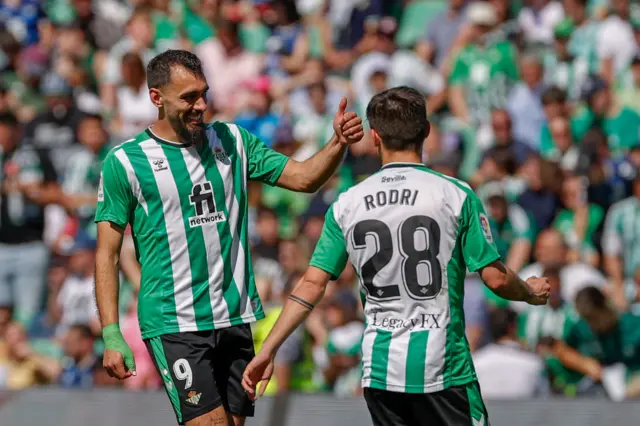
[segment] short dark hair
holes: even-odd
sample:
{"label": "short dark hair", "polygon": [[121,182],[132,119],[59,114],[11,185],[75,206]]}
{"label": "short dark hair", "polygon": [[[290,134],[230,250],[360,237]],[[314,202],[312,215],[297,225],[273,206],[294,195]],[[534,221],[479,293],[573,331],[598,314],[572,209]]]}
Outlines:
{"label": "short dark hair", "polygon": [[485,159],[490,159],[494,161],[496,165],[506,171],[507,174],[512,175],[516,173],[517,167],[517,163],[516,158],[513,152],[508,147],[504,146],[494,146],[488,150]]}
{"label": "short dark hair", "polygon": [[70,326],[69,331],[73,330],[78,332],[78,333],[82,338],[89,339],[94,339],[94,335],[91,329],[88,325],[80,323],[77,323]]}
{"label": "short dark hair", "polygon": [[18,119],[17,119],[16,115],[9,111],[5,111],[7,112],[1,112],[0,115],[0,125],[3,125],[12,128],[17,128],[20,124]]}
{"label": "short dark hair", "polygon": [[420,152],[425,139],[429,134],[430,126],[427,116],[425,97],[414,89],[406,86],[402,86],[383,91],[372,98],[367,107],[366,114],[370,127],[378,133],[385,148],[394,151],[413,151]]}
{"label": "short dark hair", "polygon": [[576,295],[575,300],[575,305],[576,309],[581,315],[588,316],[592,315],[594,313],[607,309],[607,301],[605,296],[599,288],[592,286],[587,286],[579,291]]}
{"label": "short dark hair", "polygon": [[543,105],[547,105],[557,103],[565,103],[567,99],[567,93],[562,89],[556,86],[552,86],[544,92],[542,96],[541,101]]}
{"label": "short dark hair", "polygon": [[509,335],[511,328],[516,324],[517,318],[517,314],[512,310],[508,308],[500,308],[502,309],[497,309],[490,314],[489,319],[491,334],[493,339],[496,340]]}
{"label": "short dark hair", "polygon": [[151,60],[147,67],[147,84],[149,88],[161,88],[170,82],[171,76],[171,67],[180,66],[188,70],[197,76],[204,78],[204,74],[201,61],[195,54],[185,50],[176,50],[170,49],[158,55]]}

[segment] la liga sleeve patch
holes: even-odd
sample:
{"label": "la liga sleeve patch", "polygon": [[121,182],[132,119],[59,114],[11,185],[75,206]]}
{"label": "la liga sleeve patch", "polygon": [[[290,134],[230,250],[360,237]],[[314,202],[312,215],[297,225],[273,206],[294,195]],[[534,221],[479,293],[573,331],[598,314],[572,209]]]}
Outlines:
{"label": "la liga sleeve patch", "polygon": [[489,221],[487,217],[484,213],[480,213],[479,216],[480,224],[485,238],[488,242],[493,243],[493,238],[491,232]]}

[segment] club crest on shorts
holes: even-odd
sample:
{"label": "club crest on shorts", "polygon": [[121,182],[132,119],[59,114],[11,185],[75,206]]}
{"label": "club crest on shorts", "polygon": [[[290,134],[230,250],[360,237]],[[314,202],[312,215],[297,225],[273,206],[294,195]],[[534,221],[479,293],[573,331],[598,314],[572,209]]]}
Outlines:
{"label": "club crest on shorts", "polygon": [[202,393],[197,393],[194,391],[190,391],[187,396],[186,402],[188,402],[195,405],[198,405],[201,398]]}
{"label": "club crest on shorts", "polygon": [[480,224],[485,238],[488,242],[493,243],[493,240],[491,232],[490,227],[489,221],[486,215],[480,212],[479,216]]}

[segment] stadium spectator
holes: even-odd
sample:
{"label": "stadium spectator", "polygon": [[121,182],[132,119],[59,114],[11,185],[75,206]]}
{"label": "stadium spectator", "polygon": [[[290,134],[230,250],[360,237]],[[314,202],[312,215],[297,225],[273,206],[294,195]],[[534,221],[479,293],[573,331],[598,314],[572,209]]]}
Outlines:
{"label": "stadium spectator", "polygon": [[507,103],[507,108],[512,119],[513,123],[513,133],[514,137],[531,146],[537,146],[538,138],[545,118],[541,100],[542,95],[545,89],[543,68],[539,58],[533,55],[529,55],[523,57],[520,61],[520,67],[522,75],[522,81],[515,84],[509,96]]}
{"label": "stadium spectator", "polygon": [[0,116],[0,165],[1,169],[0,180],[0,262],[3,266],[0,275],[0,306],[11,306],[16,319],[28,327],[41,308],[44,300],[49,251],[43,242],[43,236],[45,223],[44,208],[48,204],[57,202],[60,197],[60,189],[57,183],[56,172],[46,153],[26,144],[21,138],[22,128],[13,114],[5,113]]}
{"label": "stadium spectator", "polygon": [[489,344],[476,352],[473,356],[473,360],[483,396],[489,399],[528,399],[538,396],[544,392],[547,388],[543,362],[538,356],[521,348],[516,332],[516,313],[507,309],[503,309],[494,312],[490,315],[491,330],[494,343]]}

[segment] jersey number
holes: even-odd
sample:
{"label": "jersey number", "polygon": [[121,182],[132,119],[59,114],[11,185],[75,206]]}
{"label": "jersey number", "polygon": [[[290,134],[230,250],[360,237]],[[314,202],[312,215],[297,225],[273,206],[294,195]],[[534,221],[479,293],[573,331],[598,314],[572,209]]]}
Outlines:
{"label": "jersey number", "polygon": [[185,389],[189,389],[192,385],[193,377],[192,371],[189,364],[187,360],[183,358],[179,358],[181,359],[176,360],[173,365],[173,369],[176,379],[180,381],[185,381]]}
{"label": "jersey number", "polygon": [[[428,216],[411,216],[403,222],[399,229],[399,249],[403,258],[402,265],[402,277],[403,283],[410,297],[421,300],[433,298],[440,292],[442,285],[441,266],[437,257],[439,253],[440,241],[440,229],[436,221]],[[363,284],[371,298],[377,300],[391,299],[400,297],[399,286],[395,284],[380,286],[375,286],[373,282],[376,275],[391,261],[394,248],[390,229],[384,222],[374,219],[361,221],[355,225],[353,236],[355,249],[366,249],[366,235],[373,235],[377,242],[377,249],[374,255],[362,265],[360,273]],[[418,265],[425,265],[428,281],[427,285],[421,285],[418,278]],[[423,233],[426,247],[418,249],[415,243],[415,236],[418,232]]]}

